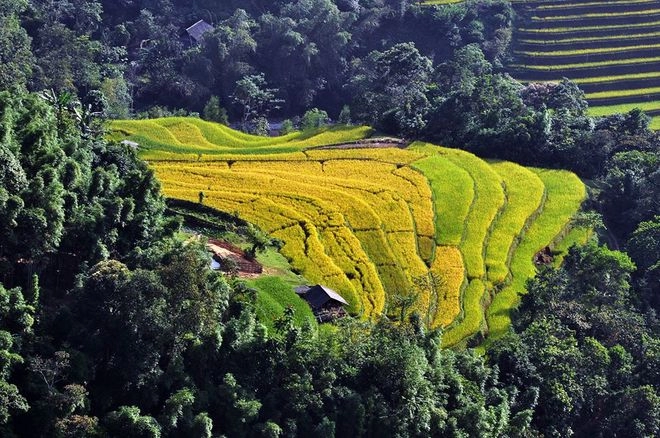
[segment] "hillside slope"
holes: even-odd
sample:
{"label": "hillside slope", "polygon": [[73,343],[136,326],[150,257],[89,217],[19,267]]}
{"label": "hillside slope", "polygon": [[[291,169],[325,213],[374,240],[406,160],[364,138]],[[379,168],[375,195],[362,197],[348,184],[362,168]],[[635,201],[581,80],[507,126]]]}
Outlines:
{"label": "hillside slope", "polygon": [[[140,154],[151,162],[167,196],[197,202],[202,191],[205,205],[242,216],[283,241],[282,253],[310,282],[326,284],[340,292],[349,301],[351,312],[371,319],[384,314],[394,318],[416,310],[428,327],[445,327],[445,345],[463,344],[476,335],[478,340],[488,335],[492,324],[498,336],[508,325],[508,319],[500,320],[515,306],[525,280],[534,274],[533,254],[563,235],[585,195],[583,184],[570,172],[527,169],[512,163],[489,163],[468,152],[419,143],[403,148],[370,148],[357,144],[372,131],[366,127],[343,127],[270,138],[249,136],[199,119],[172,118],[140,121],[112,121],[110,138],[127,139],[140,143]],[[340,149],[318,149],[320,145],[343,144]]]}

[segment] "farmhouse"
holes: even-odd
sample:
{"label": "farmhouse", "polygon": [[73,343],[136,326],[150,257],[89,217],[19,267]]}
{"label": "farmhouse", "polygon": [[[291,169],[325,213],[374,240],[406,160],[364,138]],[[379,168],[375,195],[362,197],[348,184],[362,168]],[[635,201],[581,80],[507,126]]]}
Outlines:
{"label": "farmhouse", "polygon": [[204,34],[208,32],[213,31],[214,27],[205,21],[200,19],[199,21],[195,23],[186,29],[186,31],[191,39],[196,43],[200,43]]}
{"label": "farmhouse", "polygon": [[348,303],[342,296],[335,291],[325,286],[318,284],[312,287],[302,287],[296,289],[296,293],[306,300],[312,309],[313,313],[320,322],[325,322],[346,316],[346,312],[344,308]]}

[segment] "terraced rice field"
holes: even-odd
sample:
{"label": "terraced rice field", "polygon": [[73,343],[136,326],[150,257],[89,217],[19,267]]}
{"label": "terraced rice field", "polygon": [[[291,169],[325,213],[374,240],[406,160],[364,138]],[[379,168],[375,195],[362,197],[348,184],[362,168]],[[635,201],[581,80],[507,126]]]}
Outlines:
{"label": "terraced rice field", "polygon": [[458,3],[460,3],[464,0],[427,0],[423,2],[423,3],[427,5],[444,5]]}
{"label": "terraced rice field", "polygon": [[[282,253],[294,268],[313,283],[323,283],[340,292],[350,304],[350,312],[368,318],[399,315],[393,296],[413,295],[417,298],[409,311],[417,311],[430,327],[445,327],[444,343],[448,346],[465,344],[472,336],[501,335],[509,325],[508,311],[517,304],[524,282],[536,271],[531,259],[537,251],[554,241],[559,243],[586,193],[580,179],[567,172],[530,169],[506,162],[486,162],[469,153],[416,142],[406,148],[347,148],[347,144],[367,137],[372,131],[368,127],[337,128],[273,138],[254,137],[197,119],[169,118],[144,121],[112,121],[110,137],[117,140],[129,139],[140,144],[140,155],[147,159],[162,183],[165,196],[197,202],[202,191],[205,204],[246,218],[283,242]],[[319,149],[315,146],[343,144],[341,149]]]}
{"label": "terraced rice field", "polygon": [[[611,114],[640,107],[653,117],[660,116],[660,0],[610,0],[606,1],[590,0],[518,0],[513,2],[517,14],[513,39],[514,62],[509,67],[513,76],[524,81],[557,81],[564,77],[574,80],[585,92],[594,116]],[[657,128],[657,118],[652,125]]]}

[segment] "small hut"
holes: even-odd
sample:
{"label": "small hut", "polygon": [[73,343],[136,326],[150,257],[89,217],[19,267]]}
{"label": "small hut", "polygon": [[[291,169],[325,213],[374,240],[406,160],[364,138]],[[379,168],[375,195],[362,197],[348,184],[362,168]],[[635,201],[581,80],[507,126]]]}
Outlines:
{"label": "small hut", "polygon": [[191,39],[193,41],[199,44],[206,33],[214,30],[214,27],[205,21],[204,20],[200,20],[186,29],[186,31]]}
{"label": "small hut", "polygon": [[337,292],[325,286],[318,284],[312,287],[297,288],[296,292],[307,301],[319,322],[325,322],[334,320],[348,315],[343,307],[349,305],[347,301]]}

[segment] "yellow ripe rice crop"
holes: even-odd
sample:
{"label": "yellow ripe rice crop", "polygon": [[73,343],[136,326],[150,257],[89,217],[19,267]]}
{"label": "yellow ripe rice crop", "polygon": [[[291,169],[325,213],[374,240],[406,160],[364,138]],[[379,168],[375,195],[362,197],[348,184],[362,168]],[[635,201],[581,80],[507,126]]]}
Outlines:
{"label": "yellow ripe rice crop", "polygon": [[185,121],[180,119],[164,119],[156,122],[161,126],[167,129],[171,135],[175,137],[179,143],[187,147],[196,148],[208,149],[212,150],[218,148],[219,144],[213,144],[207,140],[197,126],[189,121]]}
{"label": "yellow ripe rice crop", "polygon": [[340,268],[335,265],[332,259],[325,254],[323,246],[319,240],[316,228],[308,222],[296,225],[278,230],[271,234],[275,237],[280,239],[285,243],[281,250],[284,256],[290,259],[293,268],[305,273],[306,277],[311,281],[325,284],[339,291],[354,309],[362,309],[360,300],[353,286],[343,273]]}
{"label": "yellow ripe rice crop", "polygon": [[421,173],[414,170],[409,167],[402,167],[395,170],[393,174],[409,183],[407,196],[414,202],[410,203],[416,226],[416,232],[418,236],[433,237],[435,234],[432,197],[431,189],[427,180]]}
{"label": "yellow ripe rice crop", "polygon": [[147,120],[123,120],[113,121],[109,124],[110,138],[114,140],[129,139],[135,141],[148,150],[150,159],[182,159],[179,154],[172,155],[171,152],[201,153],[211,155],[236,154],[247,155],[269,153],[279,153],[299,151],[310,147],[351,142],[365,138],[372,132],[372,128],[363,126],[353,127],[331,127],[308,133],[298,132],[275,138],[256,136],[242,133],[220,125],[193,118],[175,117]]}
{"label": "yellow ripe rice crop", "polygon": [[416,276],[425,275],[427,272],[427,268],[423,261],[419,256],[416,248],[417,242],[414,234],[409,232],[388,232],[386,236],[398,265],[409,271],[412,276]]}
{"label": "yellow ripe rice crop", "polygon": [[370,259],[376,266],[387,265],[395,265],[394,256],[383,231],[379,229],[377,230],[358,230],[353,232],[361,243],[364,250],[368,255]]}
{"label": "yellow ripe rice crop", "polygon": [[130,138],[136,136],[161,142],[165,144],[176,146],[182,146],[181,142],[165,127],[155,121],[147,120],[127,120],[123,121],[113,121],[111,125],[111,132],[113,136],[112,140],[118,140],[124,137]]}
{"label": "yellow ripe rice crop", "polygon": [[444,327],[449,325],[459,315],[461,307],[460,303],[462,286],[466,280],[466,276],[462,256],[458,248],[449,246],[438,246],[435,250],[435,260],[431,268],[432,273],[437,275],[441,280],[441,286],[438,291],[436,310],[435,315],[433,314],[432,327]]}
{"label": "yellow ripe rice crop", "polygon": [[359,149],[344,149],[340,150],[324,149],[313,149],[304,151],[308,159],[317,161],[342,159],[359,160],[364,160],[370,162],[378,162],[402,165],[409,164],[419,159],[424,158],[425,154],[407,149],[391,148],[386,148],[370,149],[363,148]]}
{"label": "yellow ripe rice crop", "polygon": [[[296,212],[305,220],[321,228],[349,224],[356,230],[372,230],[381,235],[380,239],[369,239],[367,250],[371,249],[371,255],[385,254],[384,265],[408,260],[402,257],[397,258],[392,251],[392,245],[381,228],[407,232],[410,237],[405,248],[396,241],[396,249],[415,254],[417,250],[412,221],[407,204],[395,191],[381,191],[377,194],[356,189],[337,188],[332,177],[329,184],[323,184],[322,177],[318,176],[318,163],[294,163],[295,172],[283,172],[283,162],[251,162],[247,163],[233,163],[230,170],[218,169],[208,169],[206,165],[167,166],[168,174],[161,179],[173,186],[184,184],[186,172],[192,175],[193,185],[204,186],[210,193],[222,186],[225,191],[267,196],[270,201]],[[382,288],[375,278],[368,281],[377,289],[367,292],[358,288],[357,295],[373,297],[373,303],[361,303],[368,314],[375,308],[376,313],[382,311],[384,304]],[[282,225],[272,223],[266,218],[256,216],[254,210],[247,205],[238,210],[247,209],[244,215],[267,229],[272,229]],[[394,277],[395,284],[384,283],[388,288],[409,289],[408,274]],[[387,227],[382,223],[387,217],[381,213],[380,218],[374,213],[376,209],[381,212],[391,212]],[[292,177],[307,172],[306,185],[297,181]],[[341,272],[347,277],[355,278],[356,273],[345,269]],[[288,248],[282,250],[287,257],[291,257],[292,251]],[[401,211],[409,212],[407,216],[393,213]],[[339,257],[341,253],[336,251],[328,255]],[[356,176],[367,177],[363,172],[356,172]],[[298,266],[294,263],[295,268],[305,269],[305,265]],[[417,258],[418,264],[423,266],[421,259]],[[365,259],[363,264],[368,263],[370,259]],[[314,271],[308,268],[302,272]],[[348,199],[343,204],[341,199]],[[363,269],[368,274],[370,269]]]}
{"label": "yellow ripe rice crop", "polygon": [[371,263],[362,248],[359,241],[347,227],[334,227],[323,230],[321,234],[323,244],[328,254],[342,270],[353,285],[359,296],[363,296],[364,314],[369,315],[375,312],[380,313],[384,309],[385,293],[375,268]]}
{"label": "yellow ripe rice crop", "polygon": [[[405,296],[416,292],[412,288],[410,280],[406,273],[401,268],[394,264],[390,265],[379,265],[376,267],[380,278],[383,283],[389,285],[387,292],[388,296],[397,295]],[[387,309],[389,314],[394,314],[393,309],[391,306]]]}
{"label": "yellow ripe rice crop", "polygon": [[278,161],[272,160],[270,161],[239,161],[232,163],[231,170],[236,171],[261,172],[267,173],[273,171],[281,172],[293,176],[297,174],[317,173],[321,173],[323,167],[322,163],[316,161],[302,160],[288,160]]}
{"label": "yellow ripe rice crop", "polygon": [[[489,328],[496,336],[508,323],[506,312],[517,303],[517,293],[534,271],[531,258],[535,251],[551,242],[577,209],[584,193],[578,178],[567,172],[529,170],[511,163],[488,163],[467,152],[418,143],[407,148],[308,149],[317,146],[351,142],[369,135],[371,127],[344,127],[294,133],[277,138],[257,137],[197,119],[171,118],[146,121],[112,121],[110,138],[119,140],[127,138],[140,142],[140,156],[149,159],[166,196],[204,204],[239,216],[284,242],[281,251],[296,272],[301,273],[310,283],[322,283],[342,293],[354,314],[376,318],[385,313],[398,317],[401,309],[391,297],[415,294],[417,300],[406,312],[417,311],[431,328],[446,328],[445,345],[463,345],[465,339],[486,329],[484,316],[487,311]],[[492,281],[504,286],[488,310],[484,299]],[[548,195],[545,205],[542,200],[546,187]]]}

